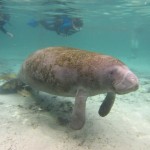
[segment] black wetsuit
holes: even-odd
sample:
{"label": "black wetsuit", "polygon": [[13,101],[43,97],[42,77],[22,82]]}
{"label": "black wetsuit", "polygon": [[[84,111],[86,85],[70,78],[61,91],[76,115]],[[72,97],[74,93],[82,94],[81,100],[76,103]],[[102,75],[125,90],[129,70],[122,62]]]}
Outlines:
{"label": "black wetsuit", "polygon": [[4,28],[5,22],[6,21],[0,21],[0,30],[4,33],[6,34],[7,32],[8,31]]}
{"label": "black wetsuit", "polygon": [[4,33],[5,33],[6,35],[7,31],[4,27],[4,25],[8,23],[10,16],[7,14],[0,12],[0,30]]}

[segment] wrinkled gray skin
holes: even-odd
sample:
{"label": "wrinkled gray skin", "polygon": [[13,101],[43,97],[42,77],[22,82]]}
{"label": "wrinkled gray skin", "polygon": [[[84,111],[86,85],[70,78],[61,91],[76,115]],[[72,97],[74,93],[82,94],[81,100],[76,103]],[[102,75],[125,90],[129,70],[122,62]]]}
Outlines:
{"label": "wrinkled gray skin", "polygon": [[95,53],[72,48],[60,47],[51,47],[46,49],[40,50],[31,55],[23,64],[18,77],[23,83],[30,85],[35,90],[42,91],[56,95],[64,96],[68,96],[75,97],[75,102],[70,123],[71,128],[78,130],[84,126],[85,120],[85,115],[86,101],[89,96],[91,96],[103,93],[107,93],[107,95],[101,106],[100,105],[99,114],[101,116],[106,116],[110,111],[115,99],[115,94],[125,94],[137,90],[139,85],[137,77],[131,72],[127,66],[126,66],[120,61],[110,56]]}

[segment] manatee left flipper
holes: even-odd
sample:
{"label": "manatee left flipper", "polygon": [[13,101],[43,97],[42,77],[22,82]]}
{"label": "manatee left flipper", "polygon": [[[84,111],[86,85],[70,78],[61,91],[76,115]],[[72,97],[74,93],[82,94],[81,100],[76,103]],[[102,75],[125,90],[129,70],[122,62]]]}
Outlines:
{"label": "manatee left flipper", "polygon": [[98,112],[100,116],[104,117],[105,116],[109,113],[114,103],[116,95],[115,93],[110,92],[108,93],[107,93],[106,97],[101,105],[99,109],[99,112]]}
{"label": "manatee left flipper", "polygon": [[81,89],[79,91],[78,89],[75,99],[75,103],[73,109],[72,115],[70,123],[70,127],[73,129],[77,130],[81,129],[84,125],[85,121],[85,115],[86,101],[88,96],[87,95],[85,91]]}
{"label": "manatee left flipper", "polygon": [[6,82],[2,85],[0,87],[0,94],[15,93],[19,90],[23,88],[25,85],[24,83],[19,80],[20,79],[14,78],[16,79],[12,79]]}

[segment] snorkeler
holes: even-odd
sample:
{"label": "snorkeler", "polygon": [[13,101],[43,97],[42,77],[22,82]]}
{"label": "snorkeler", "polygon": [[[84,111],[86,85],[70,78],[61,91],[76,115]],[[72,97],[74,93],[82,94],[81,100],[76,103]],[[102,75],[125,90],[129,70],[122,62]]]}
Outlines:
{"label": "snorkeler", "polygon": [[57,34],[64,35],[71,35],[81,30],[81,29],[83,25],[83,23],[81,19],[79,18],[71,18],[67,16],[63,16],[56,18],[55,25],[55,32],[56,30]]}
{"label": "snorkeler", "polygon": [[9,37],[13,37],[13,34],[9,32],[4,28],[5,24],[7,24],[9,20],[9,18],[10,18],[8,14],[3,14],[5,13],[0,12],[0,30],[4,33],[8,35]]}
{"label": "snorkeler", "polygon": [[83,25],[83,21],[79,18],[73,18],[66,16],[58,16],[52,19],[42,19],[38,21],[34,20],[35,19],[29,20],[31,21],[27,24],[33,27],[35,27],[40,24],[41,25],[46,29],[49,30],[54,31],[58,34],[64,36],[72,35],[73,34],[80,31]]}

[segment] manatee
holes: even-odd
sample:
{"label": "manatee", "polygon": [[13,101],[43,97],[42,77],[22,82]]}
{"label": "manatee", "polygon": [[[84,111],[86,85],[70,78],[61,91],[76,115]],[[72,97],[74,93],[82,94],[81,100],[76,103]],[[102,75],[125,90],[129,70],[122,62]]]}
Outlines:
{"label": "manatee", "polygon": [[55,95],[69,97],[75,97],[75,101],[70,122],[70,126],[72,129],[79,130],[84,126],[85,122],[85,117],[86,101],[88,97],[100,94],[106,93],[106,97],[102,103],[100,107],[98,112],[100,116],[104,117],[109,113],[114,103],[116,94],[122,95],[131,92],[138,90],[139,84],[138,79],[134,73],[122,62],[114,57],[89,51],[74,48],[62,47],[50,47],[48,48],[42,49],[35,52],[28,57],[23,64],[17,77],[19,81],[31,87],[36,90],[46,92]]}

